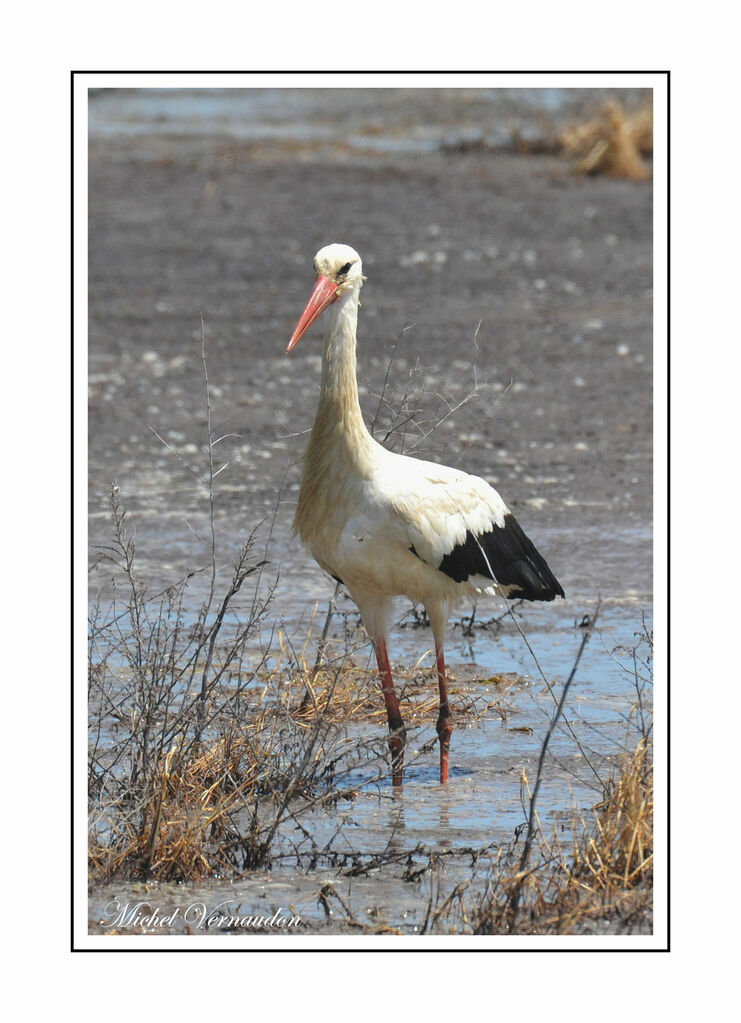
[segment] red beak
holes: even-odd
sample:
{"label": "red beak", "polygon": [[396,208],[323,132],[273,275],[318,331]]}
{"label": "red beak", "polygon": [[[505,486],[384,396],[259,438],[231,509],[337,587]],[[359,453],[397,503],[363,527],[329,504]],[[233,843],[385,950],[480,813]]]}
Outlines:
{"label": "red beak", "polygon": [[317,279],[314,289],[306,307],[294,331],[286,351],[290,352],[311,325],[327,307],[335,301],[338,283],[333,282],[326,277],[320,275]]}

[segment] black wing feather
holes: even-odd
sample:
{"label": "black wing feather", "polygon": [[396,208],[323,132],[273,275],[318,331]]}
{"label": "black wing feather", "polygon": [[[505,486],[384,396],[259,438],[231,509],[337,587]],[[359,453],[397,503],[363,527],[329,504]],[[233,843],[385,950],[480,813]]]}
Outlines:
{"label": "black wing feather", "polygon": [[468,530],[464,541],[444,556],[438,568],[456,582],[462,582],[477,574],[492,579],[503,587],[510,587],[510,595],[525,599],[549,601],[558,596],[564,597],[564,592],[545,560],[524,532],[513,515],[508,512],[501,527],[495,525],[489,530],[477,536]]}

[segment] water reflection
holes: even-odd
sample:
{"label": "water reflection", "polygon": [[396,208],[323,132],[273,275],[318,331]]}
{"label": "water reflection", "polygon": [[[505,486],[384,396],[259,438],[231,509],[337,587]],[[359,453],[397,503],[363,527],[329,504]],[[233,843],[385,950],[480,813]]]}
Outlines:
{"label": "water reflection", "polygon": [[407,839],[404,833],[406,829],[405,802],[403,791],[399,791],[395,789],[392,793],[392,799],[388,806],[387,822],[386,826],[390,836],[389,841],[389,849],[396,850],[405,847]]}

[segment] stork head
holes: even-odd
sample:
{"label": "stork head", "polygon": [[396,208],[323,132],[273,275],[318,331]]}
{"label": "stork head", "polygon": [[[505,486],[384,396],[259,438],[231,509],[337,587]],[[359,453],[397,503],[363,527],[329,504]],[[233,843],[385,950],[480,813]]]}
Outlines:
{"label": "stork head", "polygon": [[314,259],[314,269],[317,274],[317,280],[311,296],[290,340],[287,351],[291,351],[306,331],[325,309],[350,291],[359,291],[363,281],[361,260],[357,252],[349,246],[333,242],[319,250]]}

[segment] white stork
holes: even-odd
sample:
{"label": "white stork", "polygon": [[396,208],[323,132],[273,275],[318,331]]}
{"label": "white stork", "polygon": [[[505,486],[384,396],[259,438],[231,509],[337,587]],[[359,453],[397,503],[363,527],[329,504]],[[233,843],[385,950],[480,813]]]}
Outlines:
{"label": "white stork", "polygon": [[361,259],[352,247],[334,243],[320,249],[315,258],[316,285],[287,348],[290,352],[314,321],[326,310],[321,388],[317,413],[308,444],[293,528],[322,568],[345,586],[360,610],[364,626],[374,645],[388,717],[393,786],[401,785],[405,734],[389,661],[387,645],[394,597],[402,594],[426,607],[434,636],[440,699],[437,729],[440,742],[440,782],[447,782],[450,739],[453,728],[448,698],[444,656],[445,628],[452,608],[463,598],[490,595],[549,601],[565,593],[496,490],[480,478],[455,469],[390,452],[373,439],[365,425],[358,398],[356,371],[356,328],[363,275]]}

